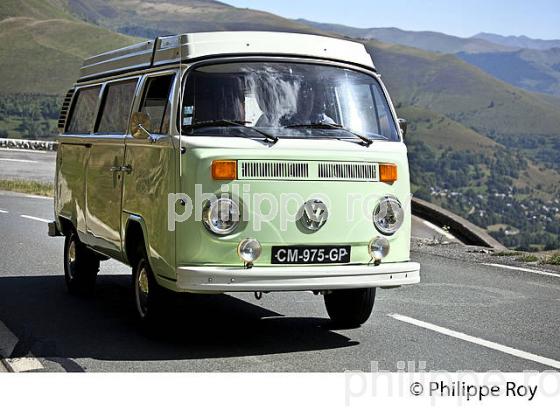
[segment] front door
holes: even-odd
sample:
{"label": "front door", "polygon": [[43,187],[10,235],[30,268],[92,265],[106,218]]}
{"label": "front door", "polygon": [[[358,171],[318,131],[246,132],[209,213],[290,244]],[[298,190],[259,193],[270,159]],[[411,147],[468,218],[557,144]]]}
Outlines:
{"label": "front door", "polygon": [[143,83],[142,92],[137,94],[139,98],[138,111],[142,112],[150,118],[149,131],[152,139],[138,139],[127,137],[125,161],[131,168],[131,172],[124,175],[123,203],[123,219],[132,214],[142,218],[146,232],[145,240],[151,267],[158,275],[172,280],[175,276],[175,232],[168,230],[168,195],[175,192],[175,159],[178,153],[173,144],[173,140],[170,133],[173,92],[176,76],[175,70],[145,76]]}
{"label": "front door", "polygon": [[86,181],[86,224],[88,236],[88,242],[95,248],[109,256],[119,258],[121,254],[121,209],[123,174],[128,171],[124,162],[125,154],[125,137],[128,131],[130,113],[138,78],[107,83],[104,89],[101,105],[88,161]]}

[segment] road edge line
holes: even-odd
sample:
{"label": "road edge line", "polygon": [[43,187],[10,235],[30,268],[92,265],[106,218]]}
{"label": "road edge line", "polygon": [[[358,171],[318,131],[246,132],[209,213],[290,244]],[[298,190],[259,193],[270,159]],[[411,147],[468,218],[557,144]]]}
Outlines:
{"label": "road edge line", "polygon": [[514,266],[511,266],[494,263],[482,263],[482,265],[493,267],[500,268],[517,271],[532,273],[539,274],[544,276],[559,277],[560,279],[560,274],[552,272],[544,271],[533,269]]}
{"label": "road edge line", "polygon": [[23,214],[21,214],[20,217],[22,217],[22,218],[36,221],[44,223],[47,223],[52,222],[46,219],[32,216]]}
{"label": "road edge line", "polygon": [[387,315],[396,320],[406,323],[454,338],[460,340],[474,344],[521,359],[531,361],[549,367],[556,369],[560,369],[560,361],[535,354],[494,342],[489,341],[481,338],[469,335],[462,332],[452,330],[447,328],[395,313],[391,313]]}

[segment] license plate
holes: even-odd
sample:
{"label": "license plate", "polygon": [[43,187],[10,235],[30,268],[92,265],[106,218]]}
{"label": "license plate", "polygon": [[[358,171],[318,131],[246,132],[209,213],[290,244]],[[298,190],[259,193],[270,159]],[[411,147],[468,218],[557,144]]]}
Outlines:
{"label": "license plate", "polygon": [[273,246],[271,264],[311,264],[350,263],[350,256],[351,246],[322,246],[318,247],[308,246]]}

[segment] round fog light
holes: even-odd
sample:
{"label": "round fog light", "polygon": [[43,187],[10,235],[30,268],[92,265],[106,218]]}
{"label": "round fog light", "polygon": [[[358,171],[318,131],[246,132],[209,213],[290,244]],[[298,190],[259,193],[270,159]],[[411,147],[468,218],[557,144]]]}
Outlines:
{"label": "round fog light", "polygon": [[384,237],[376,237],[370,241],[368,248],[369,253],[372,259],[376,261],[379,261],[388,255],[390,248],[390,244],[388,240]]}
{"label": "round fog light", "polygon": [[244,262],[248,263],[252,263],[260,257],[261,253],[262,247],[259,241],[255,239],[245,239],[239,243],[237,250],[238,255]]}

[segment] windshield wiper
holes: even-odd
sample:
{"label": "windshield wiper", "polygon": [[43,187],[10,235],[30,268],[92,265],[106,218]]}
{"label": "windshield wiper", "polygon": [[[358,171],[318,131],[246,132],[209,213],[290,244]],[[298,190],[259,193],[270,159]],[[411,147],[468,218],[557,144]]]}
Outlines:
{"label": "windshield wiper", "polygon": [[[363,142],[366,147],[369,147],[373,142],[373,140],[369,138],[355,132],[339,124],[333,123],[319,122],[314,123],[310,123],[294,124],[286,126],[285,128],[306,128],[329,129],[337,129],[345,131],[353,135],[358,138]],[[379,136],[385,139],[385,137]]]}
{"label": "windshield wiper", "polygon": [[[218,120],[213,120],[196,122],[186,127],[191,129],[216,126],[214,127],[242,127],[246,129],[252,130],[256,132],[265,137],[265,139],[273,143],[274,144],[278,141],[278,137],[267,133],[256,128],[247,126],[250,122],[246,121],[235,120],[217,119]],[[247,138],[252,138],[252,137],[245,135],[240,136]]]}

